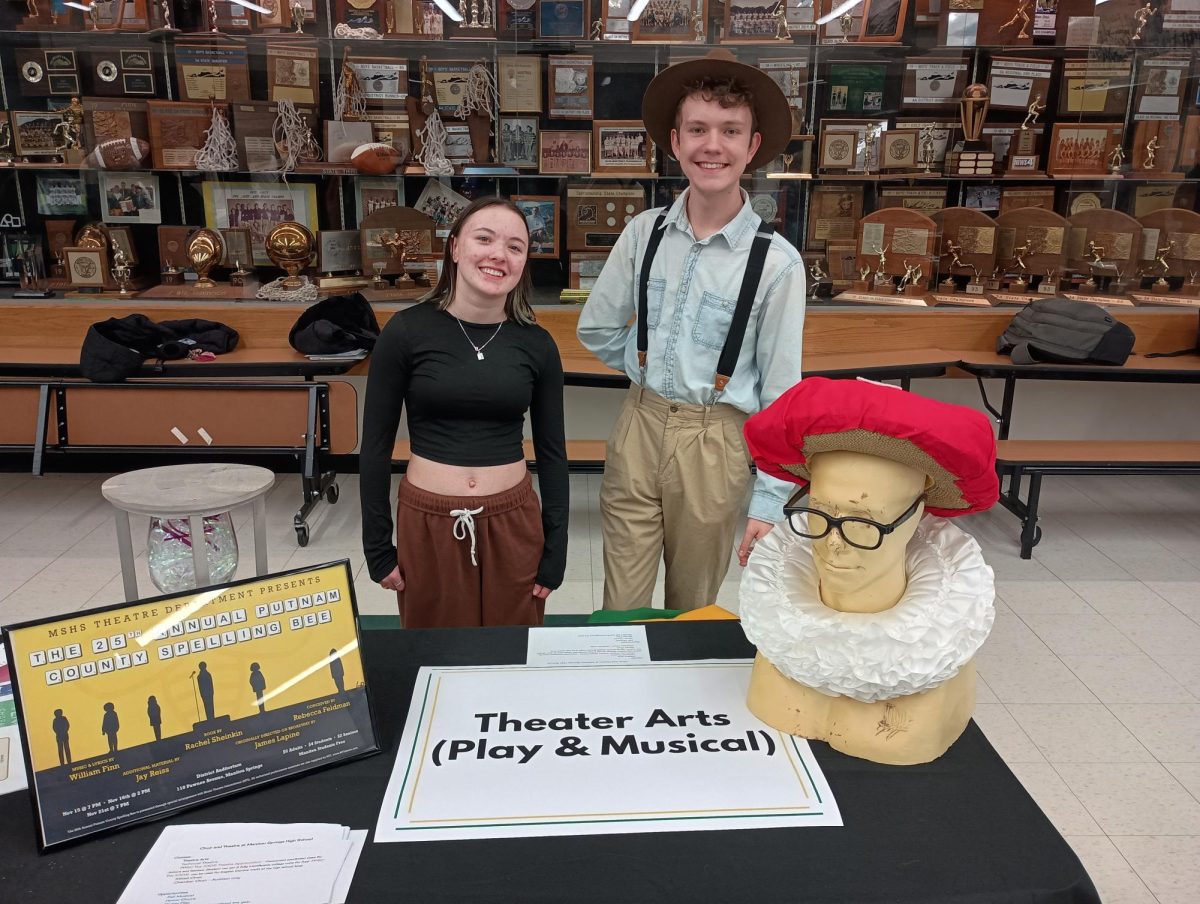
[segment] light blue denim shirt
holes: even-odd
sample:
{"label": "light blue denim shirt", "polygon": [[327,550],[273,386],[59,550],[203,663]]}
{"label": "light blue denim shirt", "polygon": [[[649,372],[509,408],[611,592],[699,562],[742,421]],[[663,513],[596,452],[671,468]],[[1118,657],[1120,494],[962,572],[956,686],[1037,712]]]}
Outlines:
{"label": "light blue denim shirt", "polygon": [[[652,264],[648,288],[648,350],[645,386],[666,398],[687,403],[704,404],[712,392],[717,363],[729,329],[759,219],[743,190],[743,208],[721,231],[697,241],[686,214],[687,189],[668,210],[665,232]],[[760,411],[800,380],[806,272],[798,251],[776,232],[769,249],[734,374],[720,400],[750,414]],[[661,207],[636,216],[620,235],[590,293],[579,320],[578,334],[580,342],[608,366],[625,372],[635,383],[641,381],[636,344],[637,283],[646,244]],[[782,507],[795,485],[759,473],[749,508],[750,517],[773,523],[782,520]]]}

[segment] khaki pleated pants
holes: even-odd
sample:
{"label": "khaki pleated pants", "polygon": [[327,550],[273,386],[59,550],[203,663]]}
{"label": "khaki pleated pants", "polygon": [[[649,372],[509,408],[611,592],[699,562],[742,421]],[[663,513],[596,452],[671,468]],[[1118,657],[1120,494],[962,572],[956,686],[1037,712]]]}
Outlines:
{"label": "khaki pleated pants", "polygon": [[603,527],[604,609],[627,609],[650,605],[660,561],[666,562],[665,596],[667,609],[690,609],[712,604],[727,572],[735,539],[743,528],[751,479],[750,460],[741,431],[747,415],[729,405],[700,406],[673,402],[634,384],[626,397],[609,440],[599,503]]}

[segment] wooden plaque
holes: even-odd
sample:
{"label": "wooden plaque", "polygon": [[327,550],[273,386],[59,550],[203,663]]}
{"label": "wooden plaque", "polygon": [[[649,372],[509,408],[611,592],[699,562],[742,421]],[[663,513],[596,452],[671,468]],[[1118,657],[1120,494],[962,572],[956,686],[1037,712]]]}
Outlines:
{"label": "wooden plaque", "polygon": [[112,140],[124,140],[131,137],[149,141],[150,135],[146,101],[88,98],[83,102],[85,110],[85,139],[89,148],[95,148],[98,144]]}
{"label": "wooden plaque", "polygon": [[1051,80],[1054,73],[1054,61],[1050,59],[1034,59],[1019,57],[996,57],[992,58],[988,79],[990,109],[1025,111],[1036,97],[1041,104],[1046,104],[1049,97]]}
{"label": "wooden plaque", "polygon": [[[214,110],[210,104],[185,102],[155,101],[147,101],[151,147],[154,169],[195,170],[195,156],[205,142],[205,133],[211,125]],[[224,104],[217,104],[216,108],[228,115],[228,107]]]}
{"label": "wooden plaque", "polygon": [[905,62],[902,86],[902,106],[916,110],[930,110],[956,106],[967,83],[970,62],[961,58],[939,58],[909,57]]}
{"label": "wooden plaque", "polygon": [[938,240],[938,227],[932,219],[918,212],[901,208],[885,208],[863,217],[859,224],[856,268],[867,266],[874,272],[880,265],[880,250],[884,253],[886,259],[882,269],[888,276],[903,276],[906,270],[905,263],[921,265],[924,277],[928,279],[932,272],[931,262],[935,259]]}
{"label": "wooden plaque", "polygon": [[1122,123],[1060,123],[1054,123],[1047,163],[1047,173],[1051,176],[1069,176],[1076,175],[1103,176],[1108,174],[1110,155],[1123,139],[1124,127]]}
{"label": "wooden plaque", "polygon": [[1132,65],[1127,61],[1115,60],[1111,61],[1083,59],[1065,59],[1059,87],[1059,116],[1066,118],[1102,117],[1109,119],[1123,118],[1128,104],[1129,86],[1132,80]]}
{"label": "wooden plaque", "polygon": [[1029,249],[1021,256],[1025,262],[1027,276],[1045,276],[1052,271],[1060,276],[1067,252],[1066,246],[1069,227],[1067,220],[1051,210],[1040,208],[1017,208],[998,215],[995,220],[996,231],[996,262],[1013,273],[1017,272],[1014,250],[1027,245]]}
{"label": "wooden plaque", "polygon": [[[1156,276],[1190,276],[1200,270],[1200,213],[1178,208],[1168,208],[1155,211],[1138,218],[1143,230],[1143,239],[1140,260],[1146,264],[1149,273]],[[1164,254],[1168,269],[1164,274],[1161,268],[1153,266],[1158,257],[1158,250],[1172,243],[1173,247]]]}
{"label": "wooden plaque", "polygon": [[938,43],[945,46],[974,46],[981,44],[1004,47],[1029,46],[1033,41],[1035,0],[944,0],[939,19]]}
{"label": "wooden plaque", "polygon": [[900,41],[904,31],[909,0],[863,0],[863,10],[857,43],[894,43]]}
{"label": "wooden plaque", "polygon": [[590,290],[594,284],[608,258],[608,252],[573,252],[568,254],[568,288]]}
{"label": "wooden plaque", "polygon": [[156,93],[156,86],[152,54],[145,48],[113,48],[85,52],[84,73],[91,87],[90,92],[93,96],[112,97],[145,95],[153,97]]}
{"label": "wooden plaque", "polygon": [[[1133,173],[1144,178],[1182,178],[1181,174],[1176,172],[1176,165],[1179,155],[1182,137],[1181,126],[1178,121],[1142,121],[1137,123],[1133,134],[1130,165]],[[1153,164],[1149,148],[1154,141]]]}
{"label": "wooden plaque", "polygon": [[221,42],[187,40],[179,39],[175,50],[178,93],[182,101],[246,101],[250,99],[250,84],[246,46],[241,42],[229,40]]}
{"label": "wooden plaque", "polygon": [[856,235],[858,222],[864,211],[864,187],[862,183],[849,182],[843,183],[821,182],[814,184],[810,198],[810,209],[805,247],[809,249],[824,249],[830,241],[853,241]]}
{"label": "wooden plaque", "polygon": [[[385,276],[399,274],[398,261],[380,241],[380,237],[397,231],[414,230],[421,233],[420,249],[408,249],[407,254],[409,261],[419,255],[428,255],[434,252],[434,233],[436,224],[432,218],[418,210],[408,207],[386,207],[365,216],[359,226],[362,272],[364,276],[371,277],[378,272]],[[376,270],[375,263],[384,263],[382,269]]]}
{"label": "wooden plaque", "polygon": [[1137,121],[1153,121],[1178,120],[1183,108],[1183,97],[1188,84],[1188,73],[1191,62],[1189,55],[1168,54],[1143,60],[1139,66],[1133,110],[1133,118]]}
{"label": "wooden plaque", "polygon": [[165,269],[172,264],[176,269],[183,270],[189,268],[185,247],[194,227],[169,225],[158,227],[158,241],[160,269]]}
{"label": "wooden plaque", "polygon": [[611,249],[622,231],[635,216],[646,209],[645,191],[639,186],[609,186],[601,187],[568,185],[565,209],[567,249],[572,251],[605,250]]}
{"label": "wooden plaque", "polygon": [[593,124],[593,169],[600,174],[637,174],[648,175],[652,173],[653,159],[653,144],[642,120],[596,120]]}
{"label": "wooden plaque", "polygon": [[315,42],[289,40],[268,42],[266,48],[266,63],[268,90],[268,100],[273,102],[286,99],[298,104],[314,106],[319,102],[319,82],[320,72],[318,47]]}
{"label": "wooden plaque", "polygon": [[1090,244],[1103,248],[1102,260],[1111,263],[1112,272],[1104,275],[1131,277],[1135,274],[1142,251],[1142,224],[1131,216],[1115,210],[1098,209],[1081,212],[1068,219],[1069,228],[1066,246],[1066,262],[1068,267],[1080,273],[1093,272],[1091,264],[1095,255],[1089,252]]}
{"label": "wooden plaque", "polygon": [[920,134],[914,130],[895,129],[882,133],[880,137],[879,165],[882,170],[909,171],[917,169],[917,151]]}
{"label": "wooden plaque", "polygon": [[[277,172],[283,163],[274,138],[274,125],[278,115],[278,105],[262,102],[233,104],[230,108],[232,115],[232,124],[240,162],[240,170],[247,172]],[[317,118],[315,109],[297,106],[296,110],[316,138],[317,132]]]}
{"label": "wooden plaque", "polygon": [[[977,209],[962,207],[950,207],[932,214],[931,218],[937,225],[941,236],[939,245],[938,280],[951,276],[968,276],[972,279],[990,277],[996,266],[997,245],[996,240],[996,223],[992,218]],[[950,243],[958,247],[959,266],[951,267],[953,256],[949,251]]]}
{"label": "wooden plaque", "polygon": [[594,107],[594,76],[593,59],[590,55],[548,56],[548,83],[549,105],[548,114],[549,118],[592,119]]}

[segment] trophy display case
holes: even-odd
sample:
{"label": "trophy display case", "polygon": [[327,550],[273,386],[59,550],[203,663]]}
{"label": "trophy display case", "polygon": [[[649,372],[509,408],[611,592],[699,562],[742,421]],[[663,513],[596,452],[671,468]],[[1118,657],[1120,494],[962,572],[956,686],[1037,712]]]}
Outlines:
{"label": "trophy display case", "polygon": [[668,147],[656,147],[639,118],[644,89],[662,68],[721,47],[773,77],[790,105],[792,140],[780,156],[742,181],[753,209],[798,248],[821,285],[806,303],[971,306],[1024,303],[1039,295],[1067,293],[1103,304],[1200,305],[1200,20],[1193,0],[1045,0],[725,0],[217,0],[63,4],[62,0],[30,0],[0,8],[0,200],[0,242],[22,249],[0,273],[0,283],[28,297],[62,291],[128,297],[314,300],[324,294],[363,290],[374,301],[408,301],[436,283],[445,236],[458,211],[478,196],[516,197],[537,236],[530,266],[539,303],[583,301],[613,244],[633,215],[676,199],[687,183]]}

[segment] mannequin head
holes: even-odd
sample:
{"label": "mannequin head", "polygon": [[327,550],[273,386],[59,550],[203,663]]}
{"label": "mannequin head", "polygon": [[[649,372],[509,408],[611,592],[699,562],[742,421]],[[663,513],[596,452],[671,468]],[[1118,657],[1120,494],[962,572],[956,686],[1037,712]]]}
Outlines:
{"label": "mannequin head", "polygon": [[[916,511],[884,536],[879,547],[870,551],[848,544],[840,529],[834,528],[823,538],[812,540],[812,549],[822,602],[834,609],[847,612],[878,612],[889,608],[899,601],[907,585],[904,563],[907,544],[915,532],[924,509],[924,503],[918,503]],[[836,517],[857,517],[887,525],[899,519],[925,491],[927,479],[923,473],[898,462],[859,452],[838,450],[823,452],[810,460],[811,483],[806,506]]]}

